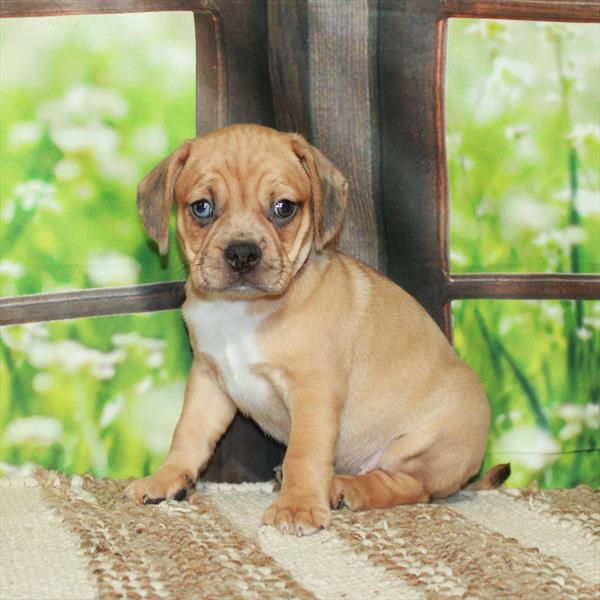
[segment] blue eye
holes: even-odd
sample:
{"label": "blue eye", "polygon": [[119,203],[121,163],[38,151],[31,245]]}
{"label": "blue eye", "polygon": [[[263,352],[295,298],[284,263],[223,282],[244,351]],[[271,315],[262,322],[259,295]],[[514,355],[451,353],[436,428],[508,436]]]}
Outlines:
{"label": "blue eye", "polygon": [[273,220],[280,222],[286,222],[290,220],[295,215],[298,208],[298,204],[290,200],[285,199],[274,202],[272,206],[272,212]]}
{"label": "blue eye", "polygon": [[190,204],[189,209],[192,215],[197,219],[201,221],[205,221],[209,219],[213,216],[214,210],[213,203],[209,200],[205,199],[201,199]]}

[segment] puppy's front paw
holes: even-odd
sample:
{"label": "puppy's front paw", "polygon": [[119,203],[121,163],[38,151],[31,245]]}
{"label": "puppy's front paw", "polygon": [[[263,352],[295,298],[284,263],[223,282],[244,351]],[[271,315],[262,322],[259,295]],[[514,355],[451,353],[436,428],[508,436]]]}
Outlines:
{"label": "puppy's front paw", "polygon": [[186,496],[187,490],[193,487],[195,483],[192,472],[189,470],[177,465],[169,464],[171,465],[163,465],[155,474],[145,478],[133,481],[124,491],[125,496],[133,501],[137,504],[156,504],[161,502],[166,499],[183,500]]}
{"label": "puppy's front paw", "polygon": [[310,535],[327,526],[330,520],[330,510],[327,503],[310,494],[281,494],[265,512],[262,521],[264,525],[271,525],[277,528],[280,532],[299,536]]}

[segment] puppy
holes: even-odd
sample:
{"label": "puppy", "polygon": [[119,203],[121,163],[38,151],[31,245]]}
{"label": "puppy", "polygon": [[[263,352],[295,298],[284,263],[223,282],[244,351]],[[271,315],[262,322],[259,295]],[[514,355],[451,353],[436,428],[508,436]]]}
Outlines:
{"label": "puppy", "polygon": [[345,504],[351,511],[428,501],[456,493],[480,468],[488,435],[490,415],[486,396],[475,373],[458,359],[442,332],[415,299],[373,269],[334,250],[347,202],[347,182],[333,164],[300,136],[254,125],[234,125],[184,143],[149,174],[138,187],[138,206],[144,223],[162,253],[166,252],[171,201],[176,202],[178,239],[190,268],[183,311],[194,355],[182,412],[165,462],[155,475],[132,482],[125,494],[137,503],[155,503],[167,498],[182,499],[204,470],[217,443],[239,410],[250,417],[269,435],[287,445],[280,494],[263,516],[263,523],[296,535],[309,534],[329,524],[330,508]]}

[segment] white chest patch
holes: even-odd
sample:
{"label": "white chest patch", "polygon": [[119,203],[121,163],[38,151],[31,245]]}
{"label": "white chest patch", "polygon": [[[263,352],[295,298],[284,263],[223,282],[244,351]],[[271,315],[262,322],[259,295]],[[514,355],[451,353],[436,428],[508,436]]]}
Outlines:
{"label": "white chest patch", "polygon": [[194,333],[199,351],[209,356],[215,363],[227,392],[242,412],[252,417],[260,424],[263,419],[263,415],[268,414],[277,402],[274,391],[268,380],[256,374],[252,369],[255,365],[263,363],[256,337],[257,329],[266,316],[264,313],[250,313],[248,309],[250,303],[242,300],[205,300],[189,301],[184,305],[183,312],[187,325]]}

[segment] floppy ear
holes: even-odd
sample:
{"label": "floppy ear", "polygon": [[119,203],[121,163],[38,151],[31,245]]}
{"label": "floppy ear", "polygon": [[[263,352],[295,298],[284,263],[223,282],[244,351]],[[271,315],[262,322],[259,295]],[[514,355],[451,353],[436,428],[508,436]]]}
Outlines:
{"label": "floppy ear", "polygon": [[137,206],[145,227],[152,238],[157,242],[160,254],[166,254],[168,247],[168,237],[170,206],[173,198],[175,182],[189,156],[192,143],[188,141],[183,144],[169,156],[161,161],[139,184],[137,190]]}
{"label": "floppy ear", "polygon": [[300,160],[310,179],[312,192],[312,211],[315,235],[314,240],[315,250],[320,254],[329,243],[337,243],[341,229],[347,204],[347,192],[348,184],[345,178],[337,169],[321,152],[311,145],[300,134],[292,134],[292,149]]}

